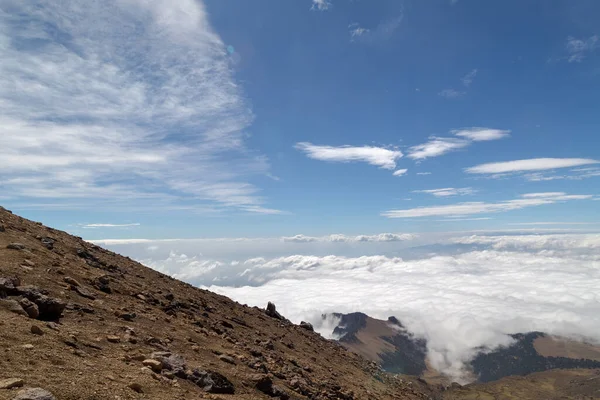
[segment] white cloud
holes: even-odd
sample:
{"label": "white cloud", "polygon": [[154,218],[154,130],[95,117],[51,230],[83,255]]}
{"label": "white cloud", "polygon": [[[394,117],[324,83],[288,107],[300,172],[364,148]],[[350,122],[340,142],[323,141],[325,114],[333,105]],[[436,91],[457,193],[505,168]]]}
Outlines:
{"label": "white cloud", "polygon": [[545,221],[543,222],[531,222],[511,223],[507,224],[509,225],[532,226],[546,226],[567,225],[600,225],[600,222],[596,223],[590,222],[555,222]]}
{"label": "white cloud", "polygon": [[586,55],[594,51],[600,47],[600,38],[598,35],[594,35],[586,39],[577,39],[573,37],[569,37],[567,40],[566,48],[568,55],[567,59],[569,63],[576,62],[582,62]]}
{"label": "white cloud", "polygon": [[349,25],[349,32],[352,40],[353,39],[363,36],[364,35],[369,33],[370,31],[369,29],[361,27],[357,24],[353,24]]}
{"label": "white cloud", "polygon": [[438,189],[418,190],[412,192],[415,193],[422,193],[431,194],[437,197],[445,197],[456,196],[473,195],[477,191],[469,187],[466,188],[442,188]]}
{"label": "white cloud", "polygon": [[[478,236],[455,239],[456,244],[484,246],[483,248],[457,251],[454,247],[445,254],[429,255],[409,260],[382,255],[355,257],[336,255],[319,256],[307,255],[291,255],[275,258],[254,258],[244,263],[243,277],[251,284],[235,286],[213,283],[203,277],[194,282],[205,282],[209,289],[228,296],[240,302],[263,307],[267,301],[274,301],[281,313],[293,321],[310,320],[318,323],[321,313],[362,311],[377,318],[398,317],[409,330],[428,339],[428,355],[433,365],[457,378],[463,377],[465,363],[475,354],[479,346],[492,347],[510,342],[506,334],[536,330],[563,335],[582,335],[600,341],[600,307],[596,300],[597,288],[600,284],[600,235],[528,235],[490,237]],[[230,275],[230,270],[221,273]]]}
{"label": "white cloud", "polygon": [[96,223],[98,224],[84,224],[80,226],[83,228],[113,228],[130,227],[134,227],[142,225],[139,223],[119,224],[102,224]]}
{"label": "white cloud", "polygon": [[429,141],[426,143],[414,146],[409,149],[408,157],[415,160],[422,160],[428,158],[440,156],[449,152],[457,150],[468,146],[471,143],[467,140],[453,138],[431,137]]}
{"label": "white cloud", "polygon": [[476,76],[478,71],[477,69],[473,69],[468,73],[461,79],[462,82],[465,87],[469,87],[473,81]]}
{"label": "white cloud", "polygon": [[319,237],[314,237],[306,236],[301,234],[290,237],[283,237],[281,241],[288,242],[304,243],[319,242],[392,242],[414,240],[418,236],[414,234],[404,233],[400,234],[396,233],[383,233],[375,235],[365,235],[351,236],[340,234],[335,234]]}
{"label": "white cloud", "polygon": [[384,212],[380,215],[390,218],[412,218],[438,216],[460,216],[502,212],[514,210],[572,200],[585,200],[590,199],[594,196],[588,195],[572,195],[551,193],[547,196],[539,196],[536,194],[532,197],[526,194],[517,199],[493,203],[477,202],[468,202],[449,205],[425,207],[420,207],[411,209],[397,210],[392,210]]}
{"label": "white cloud", "polygon": [[348,27],[351,41],[371,44],[383,41],[391,37],[400,26],[403,19],[403,15],[402,11],[399,15],[393,18],[382,21],[374,29],[366,28],[357,23],[351,23]]}
{"label": "white cloud", "polygon": [[345,163],[352,162],[363,162],[386,169],[396,169],[396,160],[400,159],[404,154],[400,151],[395,149],[391,149],[380,147],[364,146],[360,147],[346,146],[342,146],[338,147],[314,145],[306,142],[302,142],[295,145],[297,149],[303,152],[309,157],[318,160],[332,162],[341,162]]}
{"label": "white cloud", "polygon": [[466,92],[460,91],[453,89],[444,89],[437,94],[441,97],[443,97],[449,99],[453,99],[458,98],[463,96],[467,93]]}
{"label": "white cloud", "polygon": [[430,172],[417,172],[416,175],[424,176],[433,174]]}
{"label": "white cloud", "polygon": [[504,130],[488,128],[476,127],[466,128],[450,131],[457,136],[474,141],[486,141],[502,139],[510,136],[510,130]]}
{"label": "white cloud", "polygon": [[471,218],[454,218],[450,217],[445,219],[439,220],[435,220],[438,222],[447,222],[466,221],[478,221],[489,220],[493,219],[489,217]]}
{"label": "white cloud", "polygon": [[264,157],[252,154],[244,145],[245,130],[252,122],[253,116],[241,90],[234,80],[230,62],[224,44],[209,24],[203,4],[193,0],[147,2],[138,0],[91,3],[80,1],[61,3],[35,0],[26,2],[11,2],[11,13],[0,13],[0,105],[3,111],[0,120],[0,189],[15,199],[46,198],[48,203],[60,204],[65,199],[75,199],[88,208],[121,208],[125,205],[158,208],[182,206],[204,210],[230,208],[252,212],[262,210],[263,199],[258,188],[246,182],[250,176],[267,174],[270,165]]}
{"label": "white cloud", "polygon": [[395,171],[394,170],[393,176],[402,176],[406,174],[408,170],[409,169],[399,169]]}
{"label": "white cloud", "polygon": [[326,0],[312,0],[312,3],[311,10],[316,10],[323,11],[328,10],[331,6],[331,2],[330,2]]}
{"label": "white cloud", "polygon": [[529,159],[501,162],[483,164],[472,167],[466,169],[466,172],[480,174],[496,174],[520,172],[533,171],[539,171],[579,166],[595,164],[600,163],[600,161],[591,159],[575,158],[538,158],[534,159]]}

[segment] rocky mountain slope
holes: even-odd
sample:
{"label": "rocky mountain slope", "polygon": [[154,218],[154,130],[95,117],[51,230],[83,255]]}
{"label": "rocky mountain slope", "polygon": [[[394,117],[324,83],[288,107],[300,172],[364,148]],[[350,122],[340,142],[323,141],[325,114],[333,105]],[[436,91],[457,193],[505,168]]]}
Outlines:
{"label": "rocky mountain slope", "polygon": [[239,304],[227,298],[188,285],[70,235],[22,218],[0,208],[0,382],[0,399],[89,399],[187,399],[196,398],[219,399],[426,399],[433,395],[433,391],[415,379],[396,377],[382,372],[372,363],[311,331],[309,325],[293,325],[272,309],[268,311]]}
{"label": "rocky mountain slope", "polygon": [[[17,216],[0,207],[0,386],[0,400],[201,399],[321,399],[479,399],[600,398],[600,377],[595,370],[555,371],[519,378],[512,377],[489,383],[463,386],[429,383],[416,377],[386,373],[372,360],[373,348],[359,355],[346,349],[347,344],[325,339],[311,330],[310,324],[294,325],[279,314],[272,304],[265,309],[242,305],[222,296],[190,286],[78,238]],[[545,341],[538,351],[566,355],[588,350],[573,344],[563,345]],[[423,343],[409,345],[411,357],[403,368],[411,372],[424,367],[419,357]],[[401,339],[380,346],[402,347],[414,341]],[[385,320],[373,324],[373,332],[389,327]],[[357,331],[355,336],[362,342],[367,336]],[[376,360],[385,365],[394,360],[383,358]],[[381,337],[370,335],[377,342]]]}

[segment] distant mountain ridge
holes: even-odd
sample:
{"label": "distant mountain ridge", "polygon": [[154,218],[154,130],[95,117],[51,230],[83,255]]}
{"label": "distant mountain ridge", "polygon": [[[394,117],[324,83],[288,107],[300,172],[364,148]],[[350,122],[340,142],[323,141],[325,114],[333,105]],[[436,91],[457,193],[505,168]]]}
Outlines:
{"label": "distant mountain ridge", "polygon": [[[498,348],[492,351],[483,348],[470,363],[474,379],[480,382],[489,382],[516,375],[520,376],[555,369],[600,369],[600,348],[591,344],[550,336],[542,332],[530,332],[511,335],[515,342],[509,346]],[[340,322],[332,332],[345,347],[373,361],[378,362],[386,372],[414,375],[440,382],[440,374],[429,365],[427,358],[427,343],[425,339],[416,337],[406,329],[398,319],[392,316],[386,321],[372,318],[365,314],[358,312],[347,314],[333,313]]]}

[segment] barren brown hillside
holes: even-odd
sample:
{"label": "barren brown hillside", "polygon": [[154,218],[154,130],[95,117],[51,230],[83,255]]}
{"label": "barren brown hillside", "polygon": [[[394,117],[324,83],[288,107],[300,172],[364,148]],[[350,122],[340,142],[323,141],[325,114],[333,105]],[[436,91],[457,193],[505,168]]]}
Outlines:
{"label": "barren brown hillside", "polygon": [[[14,386],[0,390],[0,399],[11,399],[28,388],[41,388],[51,393],[58,399],[188,399],[196,398],[231,399],[415,399],[428,398],[428,388],[415,380],[389,376],[379,371],[377,367],[306,328],[266,315],[265,310],[241,305],[225,297],[193,287],[75,237],[14,215],[0,207],[0,311],[0,386]],[[44,398],[25,394],[18,398]]]}

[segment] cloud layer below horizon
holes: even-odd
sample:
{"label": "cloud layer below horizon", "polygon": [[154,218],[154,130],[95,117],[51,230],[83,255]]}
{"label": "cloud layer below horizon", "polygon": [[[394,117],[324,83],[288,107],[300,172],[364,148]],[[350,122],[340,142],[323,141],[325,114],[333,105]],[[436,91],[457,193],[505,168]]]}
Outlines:
{"label": "cloud layer below horizon", "polygon": [[321,313],[362,311],[376,318],[398,317],[413,332],[428,339],[429,355],[434,366],[458,379],[464,379],[464,365],[473,355],[478,346],[492,347],[508,343],[506,334],[536,330],[568,336],[581,336],[600,341],[600,298],[596,292],[600,282],[600,234],[508,235],[474,235],[437,238],[435,247],[408,248],[415,238],[409,236],[365,235],[365,241],[350,236],[351,241],[332,242],[331,237],[313,238],[300,235],[267,243],[262,239],[248,239],[248,246],[238,252],[237,245],[245,246],[243,239],[238,239],[233,253],[230,241],[220,249],[215,249],[215,241],[203,242],[167,241],[114,242],[109,248],[133,256],[152,268],[228,296],[240,302],[263,307],[267,301],[274,301],[282,313],[293,321],[308,320],[318,323]]}

